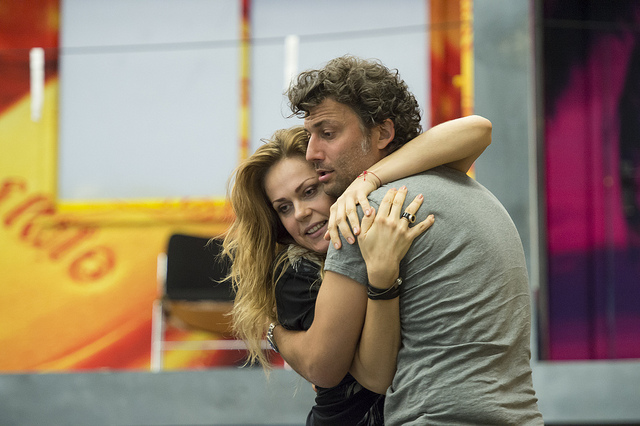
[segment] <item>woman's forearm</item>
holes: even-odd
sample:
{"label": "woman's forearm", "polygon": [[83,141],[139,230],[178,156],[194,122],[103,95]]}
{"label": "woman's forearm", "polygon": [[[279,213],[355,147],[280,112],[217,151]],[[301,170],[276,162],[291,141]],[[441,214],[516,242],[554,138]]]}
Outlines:
{"label": "woman's forearm", "polygon": [[391,383],[395,373],[397,356],[400,344],[399,297],[389,300],[368,300],[367,311],[360,341],[351,367],[350,372],[361,385],[374,392],[384,394]]}
{"label": "woman's forearm", "polygon": [[407,143],[369,168],[368,170],[377,176],[383,184],[442,165],[446,165],[466,173],[474,162],[491,143],[492,123],[488,120],[478,115],[472,115],[438,124]]}
{"label": "woman's forearm", "polygon": [[[384,394],[395,376],[397,355],[401,345],[401,336],[399,300],[402,281],[400,275],[400,263],[416,237],[424,233],[435,221],[433,215],[409,228],[409,221],[402,218],[400,208],[403,204],[407,193],[407,187],[403,186],[397,190],[392,188],[388,190],[379,206],[378,211],[364,217],[362,223],[362,233],[358,236],[359,247],[367,268],[367,302],[361,336],[355,351],[350,371],[359,383],[370,390]],[[418,195],[403,211],[412,215],[417,212],[423,201],[422,195]]]}

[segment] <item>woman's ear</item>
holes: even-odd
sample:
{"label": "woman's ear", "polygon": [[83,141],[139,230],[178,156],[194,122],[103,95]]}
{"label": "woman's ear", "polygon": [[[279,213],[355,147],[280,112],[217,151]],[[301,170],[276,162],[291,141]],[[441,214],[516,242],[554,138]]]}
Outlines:
{"label": "woman's ear", "polygon": [[391,119],[387,119],[377,126],[378,134],[378,138],[376,142],[378,149],[382,150],[386,148],[390,142],[394,140],[395,134],[395,129],[393,121]]}

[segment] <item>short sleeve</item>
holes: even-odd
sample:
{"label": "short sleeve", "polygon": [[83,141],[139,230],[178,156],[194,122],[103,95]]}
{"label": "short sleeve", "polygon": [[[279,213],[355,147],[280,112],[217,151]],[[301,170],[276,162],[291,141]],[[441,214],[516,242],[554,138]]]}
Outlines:
{"label": "short sleeve", "polygon": [[276,283],[276,300],[278,320],[283,327],[290,330],[306,330],[311,326],[314,317],[315,307],[319,284],[319,267],[306,259],[302,259],[297,265],[297,269],[290,265]]}
{"label": "short sleeve", "polygon": [[[367,285],[368,279],[366,266],[357,242],[353,244],[349,244],[344,237],[340,234],[342,245],[341,249],[335,249],[330,243],[324,267],[324,270],[338,273],[354,280],[363,285]],[[372,195],[380,192],[380,188],[370,194],[369,199],[371,205],[378,209],[378,200],[372,197]],[[362,209],[359,204],[357,208],[360,221],[362,221],[363,215]],[[383,191],[386,193],[386,189]]]}

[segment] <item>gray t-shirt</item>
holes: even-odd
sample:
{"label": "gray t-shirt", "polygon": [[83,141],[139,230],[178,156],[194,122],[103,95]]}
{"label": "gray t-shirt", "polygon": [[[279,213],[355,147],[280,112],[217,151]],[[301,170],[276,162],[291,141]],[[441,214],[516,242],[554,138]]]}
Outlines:
{"label": "gray t-shirt", "polygon": [[[531,320],[529,287],[523,248],[517,231],[505,208],[487,189],[461,172],[442,166],[435,169],[385,185],[370,195],[371,204],[377,208],[388,188],[406,185],[409,191],[404,207],[419,193],[424,194],[424,203],[416,215],[419,222],[432,212],[435,216],[435,223],[427,232],[416,239],[400,265],[400,273],[404,281],[401,287],[400,306],[402,345],[398,355],[397,372],[387,394],[385,413],[385,425],[468,424],[499,424],[534,425],[543,424],[532,383],[530,363],[530,336]],[[344,243],[340,251],[330,247],[324,269],[345,275],[363,284],[367,282],[366,266],[357,246]]]}

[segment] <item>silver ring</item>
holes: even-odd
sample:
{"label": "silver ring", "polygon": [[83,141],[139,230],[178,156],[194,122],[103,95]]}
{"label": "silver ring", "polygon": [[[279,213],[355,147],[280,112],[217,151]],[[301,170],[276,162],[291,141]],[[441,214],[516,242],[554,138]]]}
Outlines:
{"label": "silver ring", "polygon": [[416,216],[407,212],[404,212],[401,216],[401,218],[408,220],[409,223],[413,224],[416,220]]}

